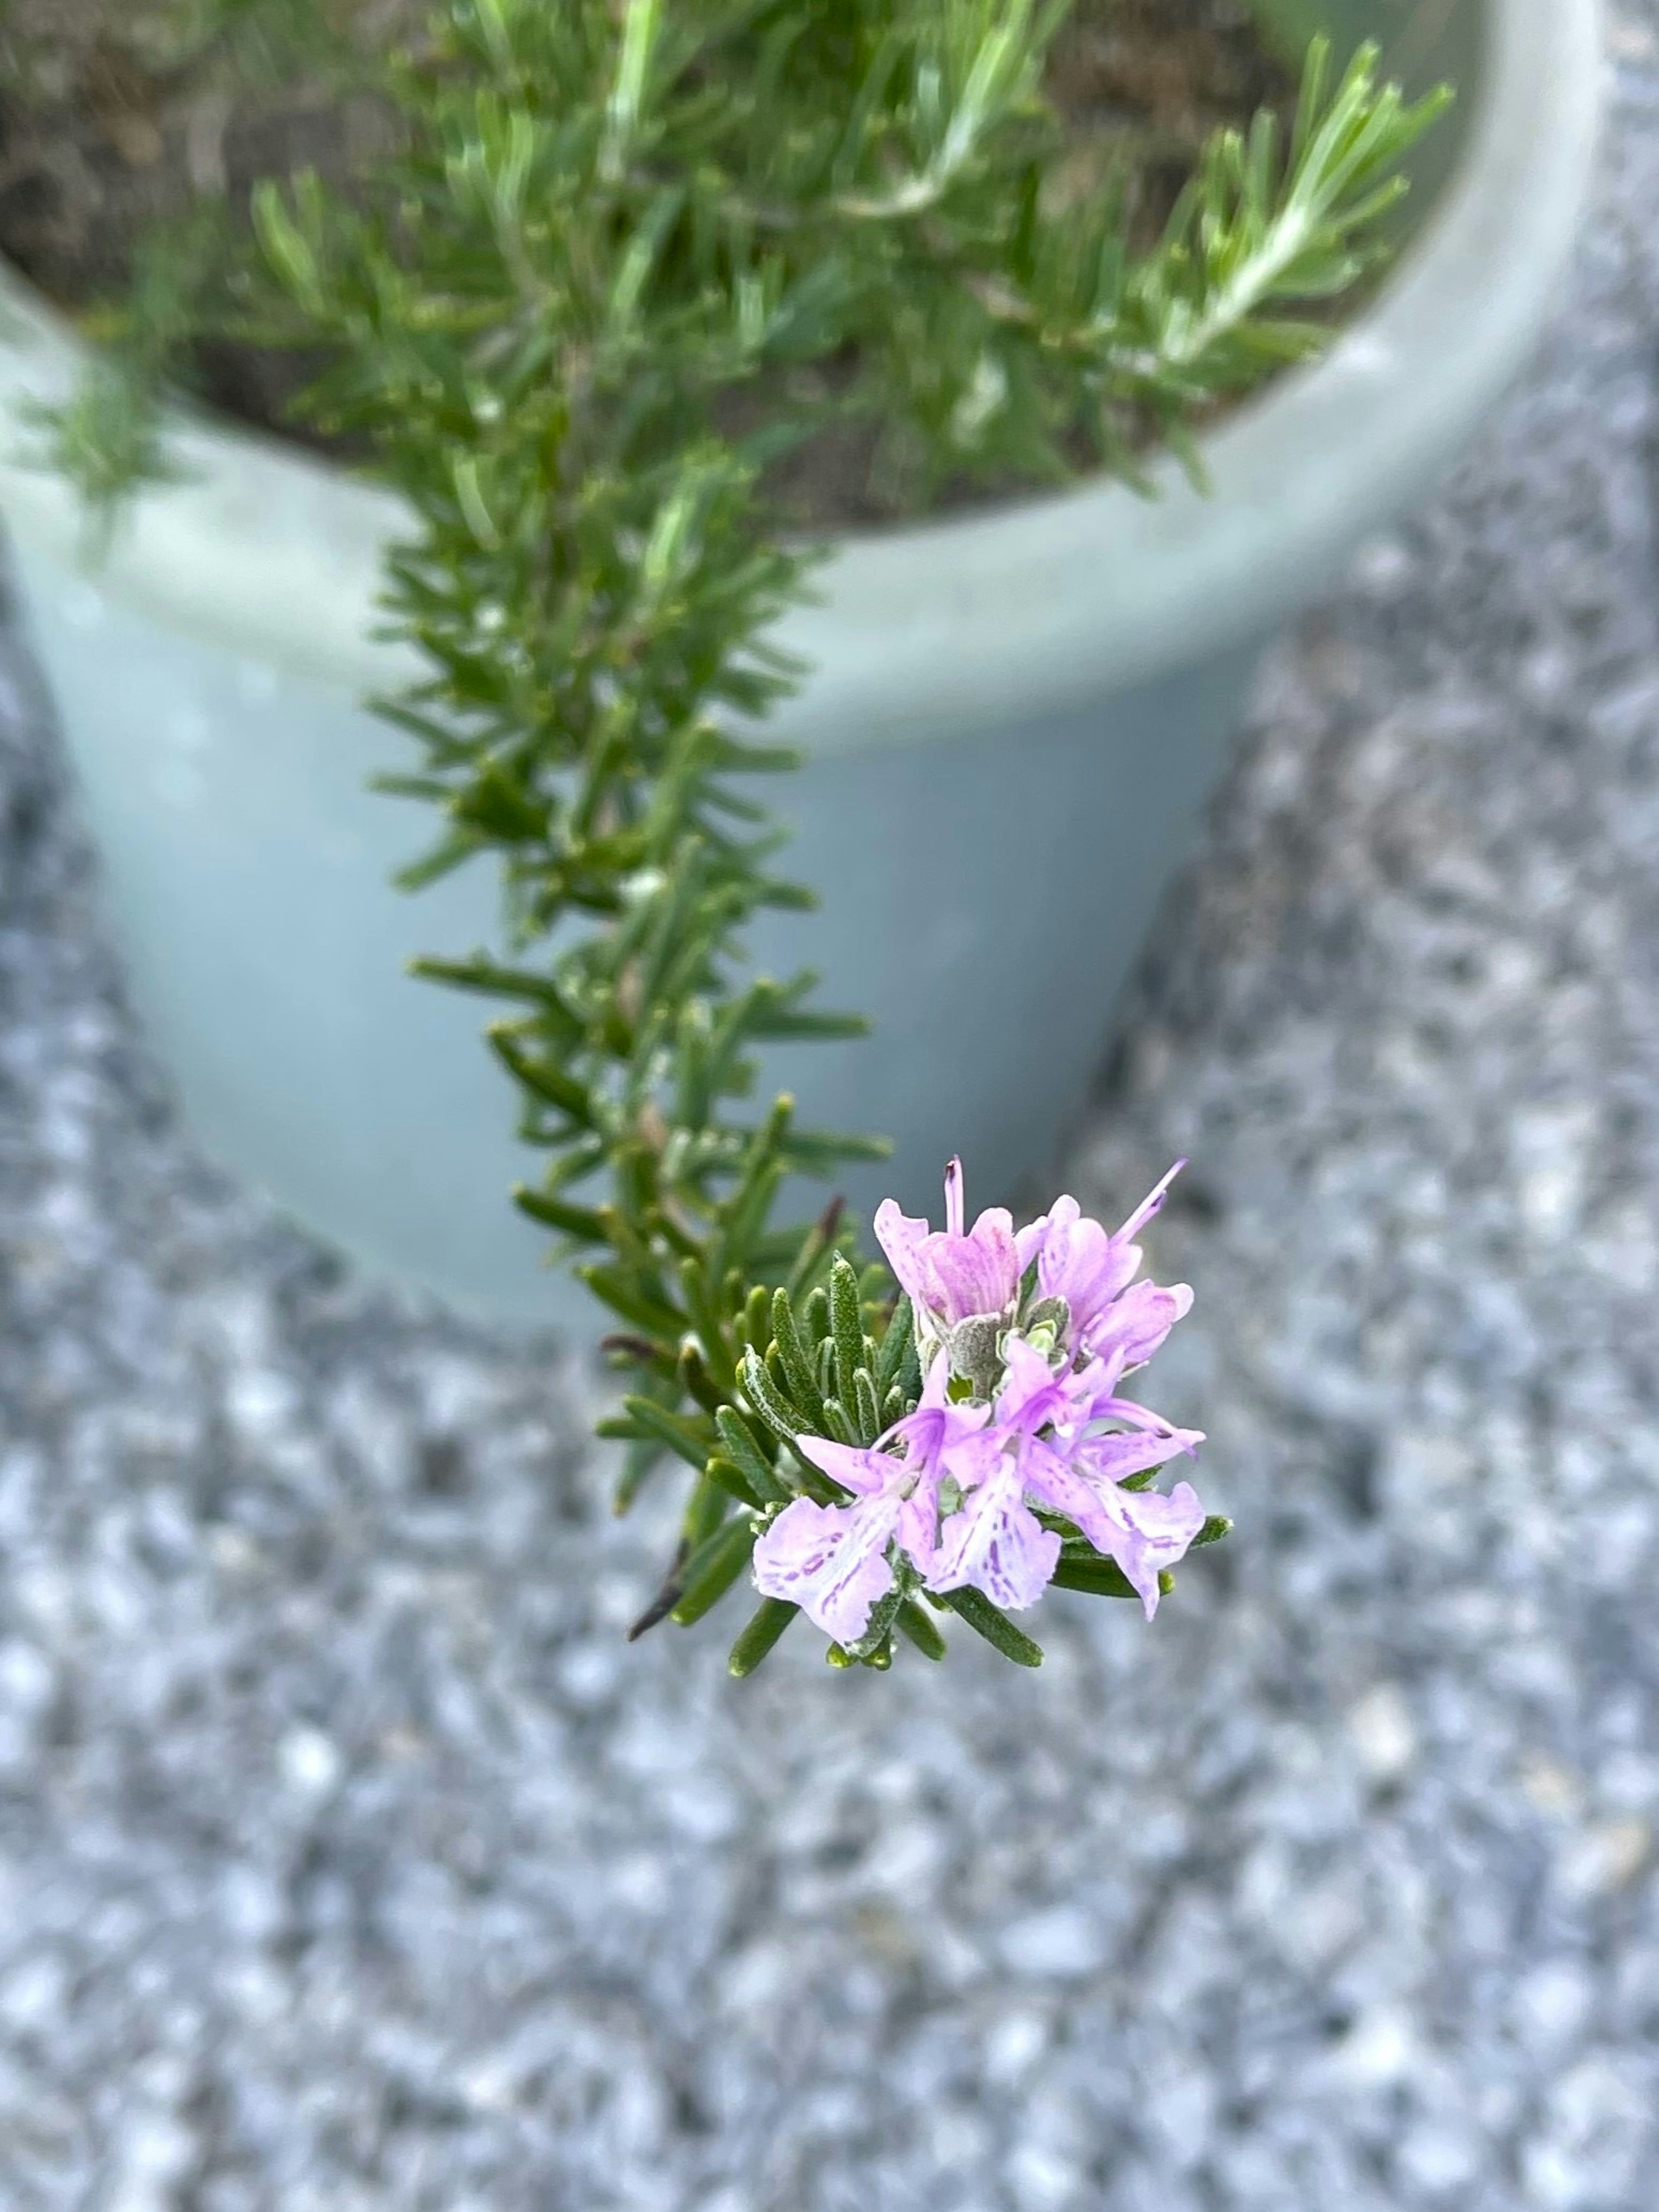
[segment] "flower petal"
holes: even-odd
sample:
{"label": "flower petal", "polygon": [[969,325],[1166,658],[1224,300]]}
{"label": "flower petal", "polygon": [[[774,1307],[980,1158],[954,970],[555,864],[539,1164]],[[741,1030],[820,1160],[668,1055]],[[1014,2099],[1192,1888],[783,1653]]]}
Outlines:
{"label": "flower petal", "polygon": [[937,1466],[939,1478],[949,1477],[963,1493],[975,1488],[993,1476],[1005,1462],[1006,1434],[994,1429],[976,1433],[963,1432],[946,1439]]}
{"label": "flower petal", "polygon": [[762,1595],[797,1603],[824,1633],[841,1644],[855,1643],[866,1631],[873,1607],[894,1586],[894,1570],[884,1554],[898,1515],[899,1499],[890,1493],[847,1507],[824,1507],[805,1498],[795,1500],[768,1526],[757,1542],[753,1557],[754,1585]]}
{"label": "flower petal", "polygon": [[1162,1209],[1173,1181],[1188,1163],[1184,1157],[1175,1163],[1124,1223],[1116,1233],[1114,1242],[1127,1243]]}
{"label": "flower petal", "polygon": [[931,1309],[949,1324],[975,1316],[999,1314],[1012,1305],[1018,1293],[1020,1273],[1010,1215],[1002,1208],[982,1212],[970,1235],[939,1235],[930,1238],[921,1259],[928,1286],[923,1293]]}
{"label": "flower petal", "polygon": [[1007,1427],[1034,1432],[1047,1421],[1061,1418],[1070,1413],[1072,1399],[1066,1378],[1056,1375],[1046,1357],[1022,1337],[1015,1335],[1008,1339],[1004,1376],[997,1395],[996,1411],[999,1422]]}
{"label": "flower petal", "polygon": [[997,1419],[1006,1436],[1033,1436],[1051,1426],[1060,1449],[1068,1449],[1097,1418],[1097,1408],[1111,1404],[1116,1374],[1115,1364],[1091,1359],[1081,1370],[1054,1370],[1043,1353],[1020,1336],[1008,1338],[1004,1376],[995,1402]]}
{"label": "flower petal", "polygon": [[[1167,1448],[1166,1456],[1172,1456],[1178,1452],[1191,1455],[1197,1445],[1206,1440],[1204,1432],[1179,1428],[1147,1407],[1115,1395],[1096,1397],[1088,1408],[1091,1420],[1116,1420],[1161,1440]],[[1091,1441],[1102,1441],[1098,1436]]]}
{"label": "flower petal", "polygon": [[965,1189],[963,1172],[960,1158],[954,1155],[947,1164],[945,1173],[945,1234],[957,1238],[963,1236],[965,1218]]}
{"label": "flower petal", "polygon": [[971,1585],[1002,1607],[1018,1610],[1035,1603],[1052,1577],[1060,1556],[1060,1540],[1056,1534],[1043,1529],[1024,1503],[1019,1475],[1012,1462],[1005,1459],[1002,1468],[971,1492],[963,1507],[943,1523],[939,1549],[927,1577],[929,1588],[939,1592]]}
{"label": "flower petal", "polygon": [[872,1228],[898,1285],[918,1309],[926,1303],[924,1250],[933,1233],[925,1218],[904,1216],[894,1200],[884,1200],[875,1213]]}
{"label": "flower petal", "polygon": [[949,1397],[950,1374],[948,1362],[939,1358],[929,1365],[917,1407],[894,1423],[878,1441],[878,1446],[896,1443],[903,1447],[903,1461],[888,1462],[912,1477],[921,1475],[936,1480],[945,1455],[961,1440],[976,1434],[990,1422],[993,1410],[987,1403],[952,1402]]}
{"label": "flower petal", "polygon": [[1065,1449],[1045,1439],[1030,1437],[1022,1441],[1019,1452],[1019,1471],[1023,1489],[1052,1510],[1066,1516],[1088,1534],[1091,1519],[1099,1519],[1100,1504],[1092,1483]]}
{"label": "flower petal", "polygon": [[895,1531],[900,1547],[925,1576],[936,1557],[939,1525],[939,1486],[937,1477],[920,1481],[912,1493],[898,1503]]}
{"label": "flower petal", "polygon": [[1169,1493],[1116,1491],[1115,1496],[1121,1521],[1106,1542],[1091,1534],[1091,1540],[1115,1559],[1140,1596],[1147,1620],[1153,1618],[1159,1601],[1158,1573],[1181,1560],[1204,1523],[1205,1511],[1191,1486],[1182,1482]]}
{"label": "flower petal", "polygon": [[797,1439],[797,1448],[814,1465],[843,1487],[860,1496],[878,1493],[899,1471],[899,1462],[881,1451],[846,1446],[835,1440],[803,1433]]}
{"label": "flower petal", "polygon": [[1162,1345],[1176,1323],[1191,1310],[1194,1293],[1186,1284],[1164,1286],[1145,1281],[1130,1285],[1088,1328],[1079,1332],[1079,1339],[1094,1354],[1117,1359],[1119,1374],[1145,1364]]}
{"label": "flower petal", "polygon": [[1064,1297],[1070,1310],[1074,1336],[1079,1342],[1085,1340],[1091,1328],[1133,1279],[1142,1258],[1139,1247],[1109,1237],[1099,1224],[1091,1219],[1077,1219],[1053,1231],[1038,1257],[1038,1287],[1042,1295]]}
{"label": "flower petal", "polygon": [[1190,1456],[1203,1440],[1203,1432],[1159,1428],[1085,1437],[1074,1449],[1071,1460],[1091,1477],[1115,1485],[1130,1477],[1164,1465],[1181,1452]]}

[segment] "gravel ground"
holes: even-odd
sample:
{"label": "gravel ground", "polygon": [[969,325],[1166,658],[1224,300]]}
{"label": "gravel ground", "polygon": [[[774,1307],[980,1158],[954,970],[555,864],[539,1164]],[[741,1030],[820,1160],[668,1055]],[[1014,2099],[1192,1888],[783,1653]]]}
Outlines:
{"label": "gravel ground", "polygon": [[1157,1233],[1158,1270],[1200,1286],[1158,1402],[1210,1428],[1206,1494],[1243,1523],[1146,1632],[1126,1607],[1051,1600],[1042,1677],[962,1649],[945,1669],[833,1676],[803,1636],[740,1692],[720,1673],[719,1640],[618,1639],[662,1549],[661,1519],[613,1523],[584,1433],[599,1386],[565,1358],[403,1309],[226,1188],[195,1157],[130,1028],[80,846],[14,651],[0,752],[0,2202],[26,2212],[1199,2212],[1538,2208],[1643,2212],[1659,2201],[1659,1790],[1656,1358],[1659,1174],[1659,4],[1617,16],[1618,115],[1571,325],[1434,507],[1382,544],[1270,669],[1250,745],[1143,980],[1135,1026],[1073,1167],[1079,1195],[1121,1208],[1180,1150],[1198,1164]]}

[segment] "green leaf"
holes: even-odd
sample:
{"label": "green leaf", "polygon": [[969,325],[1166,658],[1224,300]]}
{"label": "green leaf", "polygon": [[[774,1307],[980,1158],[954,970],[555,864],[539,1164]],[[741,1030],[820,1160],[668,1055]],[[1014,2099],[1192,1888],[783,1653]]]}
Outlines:
{"label": "green leaf", "polygon": [[[1091,1595],[1139,1601],[1139,1595],[1115,1561],[1097,1556],[1091,1557],[1063,1556],[1053,1577],[1053,1586]],[[1160,1593],[1166,1594],[1174,1588],[1174,1577],[1165,1571],[1158,1577]]]}
{"label": "green leaf", "polygon": [[736,1385],[736,1369],[722,1352],[717,1363],[718,1373],[711,1366],[698,1341],[687,1337],[680,1344],[676,1370],[681,1389],[710,1416],[730,1398]]}
{"label": "green leaf", "polygon": [[883,1138],[799,1129],[791,1130],[783,1147],[792,1165],[804,1172],[825,1172],[847,1162],[885,1162],[894,1151],[891,1140]]}
{"label": "green leaf", "polygon": [[787,1503],[794,1493],[783,1480],[735,1407],[721,1407],[714,1417],[721,1445],[763,1502]]}
{"label": "green leaf", "polygon": [[613,1510],[618,1517],[627,1513],[653,1471],[663,1462],[664,1452],[653,1439],[636,1439],[629,1442],[613,1497]]}
{"label": "green leaf", "polygon": [[685,1307],[697,1334],[704,1356],[726,1369],[725,1334],[727,1318],[708,1279],[702,1259],[688,1257],[683,1260],[676,1272]]}
{"label": "green leaf", "polygon": [[1115,1561],[1098,1555],[1061,1558],[1052,1579],[1054,1587],[1090,1594],[1138,1601],[1139,1595]]}
{"label": "green leaf", "polygon": [[860,1441],[856,1425],[846,1409],[838,1400],[832,1397],[823,1401],[823,1430],[833,1440],[850,1449],[857,1448]]}
{"label": "green leaf", "polygon": [[770,1297],[764,1285],[757,1283],[750,1286],[742,1310],[741,1334],[745,1344],[763,1352],[770,1340]]}
{"label": "green leaf", "polygon": [[527,795],[493,759],[483,761],[471,781],[453,793],[447,801],[449,813],[459,823],[495,838],[514,843],[546,836],[550,813],[547,805]]}
{"label": "green leaf", "polygon": [[763,1662],[797,1615],[799,1608],[791,1602],[769,1598],[763,1601],[734,1644],[728,1662],[728,1672],[735,1678],[746,1678]]}
{"label": "green leaf", "polygon": [[859,1441],[865,1445],[873,1444],[885,1425],[876,1398],[874,1387],[867,1370],[860,1367],[854,1375],[856,1425],[860,1432]]}
{"label": "green leaf", "polygon": [[682,1520],[682,1543],[686,1554],[693,1553],[726,1520],[728,1498],[722,1488],[702,1473],[693,1487],[687,1501]]}
{"label": "green leaf", "polygon": [[821,1428],[823,1416],[823,1403],[813,1364],[798,1328],[793,1304],[787,1291],[781,1288],[774,1293],[772,1304],[774,1340],[787,1385],[789,1395],[803,1417],[798,1426]]}
{"label": "green leaf", "polygon": [[531,1218],[563,1235],[589,1243],[607,1241],[605,1218],[594,1209],[572,1204],[550,1193],[519,1184],[511,1194],[514,1206]]}
{"label": "green leaf", "polygon": [[836,1395],[844,1407],[854,1407],[857,1403],[854,1377],[866,1364],[866,1349],[860,1305],[857,1274],[845,1258],[838,1253],[831,1264],[829,1285],[830,1315],[835,1349],[835,1361],[837,1385]]}
{"label": "green leaf", "polygon": [[398,869],[392,878],[395,889],[411,893],[425,889],[474,858],[482,848],[477,832],[465,829],[443,838],[424,855]]}
{"label": "green leaf", "polygon": [[613,1267],[594,1262],[580,1265],[574,1272],[610,1309],[649,1334],[677,1346],[686,1328],[686,1317],[660,1302]]}
{"label": "green leaf", "polygon": [[945,1658],[947,1645],[931,1614],[912,1599],[905,1598],[899,1606],[896,1616],[896,1625],[912,1644],[929,1659],[937,1662]]}
{"label": "green leaf", "polygon": [[842,1226],[843,1208],[840,1197],[836,1198],[805,1237],[793,1263],[786,1287],[793,1302],[810,1297],[817,1288],[820,1277],[830,1263],[843,1231]]}
{"label": "green leaf", "polygon": [[704,1471],[709,1481],[716,1485],[741,1507],[753,1510],[761,1509],[767,1501],[757,1493],[755,1487],[732,1461],[716,1453],[708,1459]]}
{"label": "green leaf", "polygon": [[757,1041],[851,1040],[868,1035],[871,1025],[866,1018],[854,1014],[779,1008],[754,1013],[745,1024],[747,1034]]}
{"label": "green leaf", "polygon": [[672,1411],[644,1395],[629,1395],[623,1400],[624,1411],[640,1430],[648,1431],[702,1475],[716,1441],[714,1425],[705,1416],[690,1417]]}
{"label": "green leaf", "polygon": [[582,1025],[565,1005],[556,986],[550,979],[526,970],[512,969],[478,952],[462,961],[427,956],[416,957],[407,963],[410,975],[477,994],[528,1001],[574,1042],[582,1037]]}
{"label": "green leaf", "polygon": [[720,1279],[727,1266],[742,1260],[763,1223],[782,1176],[781,1158],[783,1141],[793,1115],[793,1102],[787,1094],[777,1097],[764,1124],[751,1133],[745,1146],[741,1170],[732,1195],[722,1211],[720,1231],[711,1249],[711,1273]]}
{"label": "green leaf", "polygon": [[502,1023],[495,1023],[486,1030],[486,1042],[515,1079],[536,1097],[557,1109],[580,1127],[591,1129],[595,1126],[592,1103],[587,1086],[552,1062],[527,1052],[516,1029]]}
{"label": "green leaf", "polygon": [[907,1357],[914,1349],[913,1310],[908,1296],[900,1295],[889,1320],[878,1352],[873,1379],[877,1395],[884,1402],[896,1381]]}
{"label": "green leaf", "polygon": [[692,1626],[718,1602],[746,1571],[756,1540],[753,1527],[741,1515],[719,1529],[694,1553],[683,1571],[684,1595],[673,1607],[671,1616],[680,1626]]}
{"label": "green leaf", "polygon": [[1042,1649],[1015,1626],[1004,1613],[976,1589],[966,1588],[943,1594],[939,1602],[959,1616],[973,1630],[1014,1663],[1031,1668],[1041,1665],[1043,1656]]}
{"label": "green leaf", "polygon": [[326,297],[320,269],[312,241],[304,235],[286,209],[277,183],[266,179],[255,185],[250,204],[255,231],[263,251],[276,272],[302,307],[322,320],[327,317]]}
{"label": "green leaf", "polygon": [[802,1422],[776,1389],[757,1353],[751,1348],[744,1355],[742,1370],[743,1387],[755,1411],[781,1440],[792,1444],[802,1431]]}
{"label": "green leaf", "polygon": [[902,1583],[897,1583],[872,1605],[863,1635],[848,1649],[848,1655],[863,1664],[884,1669],[891,1660],[891,1632],[906,1600]]}

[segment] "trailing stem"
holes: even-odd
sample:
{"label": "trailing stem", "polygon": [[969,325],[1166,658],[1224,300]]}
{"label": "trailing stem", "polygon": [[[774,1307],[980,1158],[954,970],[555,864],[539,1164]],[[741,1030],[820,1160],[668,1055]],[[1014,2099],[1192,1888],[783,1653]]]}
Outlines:
{"label": "trailing stem", "polygon": [[[618,1324],[609,1349],[636,1388],[607,1431],[627,1443],[618,1504],[675,1458],[690,1476],[680,1551],[647,1619],[695,1620],[744,1577],[757,1529],[787,1499],[831,1506],[842,1492],[798,1443],[804,1431],[861,1446],[915,1409],[922,1383],[908,1317],[881,1268],[860,1269],[838,1209],[806,1225],[778,1223],[783,1185],[883,1152],[875,1139],[804,1126],[788,1098],[751,1106],[763,1048],[776,1039],[855,1035],[857,1018],[818,1006],[811,973],[770,979],[744,964],[745,931],[761,908],[809,902],[776,865],[780,841],[756,787],[793,762],[760,725],[804,672],[771,642],[775,619],[810,590],[817,554],[786,539],[773,492],[780,464],[823,433],[869,425],[884,471],[919,503],[948,481],[1059,483],[1078,459],[1135,478],[1149,424],[1178,444],[1195,413],[1323,341],[1319,307],[1369,265],[1406,150],[1440,103],[1404,103],[1364,48],[1336,80],[1316,45],[1288,141],[1269,118],[1218,137],[1154,249],[1128,253],[1121,196],[1062,209],[1049,189],[1060,129],[1042,88],[1043,57],[1067,9],[1025,0],[458,0],[391,69],[398,150],[350,204],[307,177],[261,190],[254,209],[264,275],[241,270],[234,313],[242,333],[324,349],[329,364],[304,401],[312,424],[364,443],[412,516],[386,574],[386,629],[419,648],[428,673],[380,708],[417,752],[384,787],[431,810],[437,833],[402,878],[412,889],[487,854],[504,886],[501,944],[416,961],[416,972],[495,1005],[486,1036],[518,1099],[520,1134],[542,1164],[514,1197],[558,1242]],[[91,461],[87,399],[48,421],[58,458],[105,496],[121,473]],[[884,1666],[896,1634],[933,1653],[939,1630],[913,1591],[854,1657]],[[941,1601],[1018,1662],[1036,1650],[976,1589]],[[153,288],[116,359],[153,368],[169,301]],[[791,1617],[769,1599],[738,1640],[733,1671],[756,1666]],[[127,407],[128,476],[162,465]],[[1112,1588],[1109,1567],[1067,1554],[1070,1587]]]}

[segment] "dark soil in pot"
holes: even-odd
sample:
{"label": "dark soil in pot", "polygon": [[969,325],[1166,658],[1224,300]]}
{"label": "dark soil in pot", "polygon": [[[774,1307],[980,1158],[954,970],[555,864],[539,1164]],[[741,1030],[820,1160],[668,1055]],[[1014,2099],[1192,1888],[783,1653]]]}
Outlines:
{"label": "dark soil in pot", "polygon": [[[391,118],[363,86],[391,42],[420,37],[431,0],[264,0],[233,13],[236,34],[191,33],[211,16],[204,0],[0,0],[0,253],[95,333],[106,304],[125,295],[145,235],[203,215],[245,235],[250,193],[257,181],[310,167],[348,193],[390,142]],[[1212,130],[1293,102],[1295,79],[1261,34],[1245,0],[1080,0],[1051,53],[1048,83],[1066,130],[1066,182],[1081,194],[1116,174],[1128,179],[1131,232],[1143,241],[1156,235]],[[861,433],[815,441],[772,487],[782,519],[793,527],[823,529],[891,520],[907,507],[875,481],[872,440]],[[191,364],[193,389],[210,405],[252,425],[319,442],[294,426],[289,404],[317,367],[311,360],[239,343],[198,343]],[[205,282],[226,265],[227,244],[204,229],[199,252]],[[935,501],[946,507],[988,497],[983,484]],[[307,22],[326,26],[332,45],[301,29]]]}

